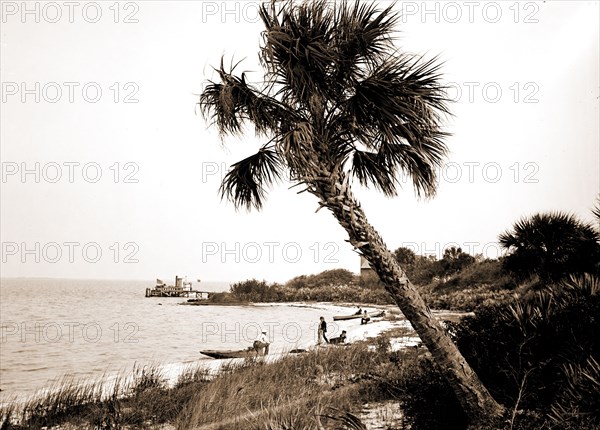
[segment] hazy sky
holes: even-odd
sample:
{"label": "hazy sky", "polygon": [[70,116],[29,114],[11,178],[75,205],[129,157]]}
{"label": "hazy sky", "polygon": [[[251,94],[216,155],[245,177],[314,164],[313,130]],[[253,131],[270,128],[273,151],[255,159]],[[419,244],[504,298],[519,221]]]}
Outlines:
{"label": "hazy sky", "polygon": [[[244,139],[227,138],[224,147],[195,109],[197,96],[224,54],[227,61],[245,59],[239,70],[248,70],[253,81],[261,80],[257,57],[261,28],[255,2],[19,2],[2,2],[1,41],[1,154],[2,165],[1,204],[2,276],[37,276],[77,278],[170,279],[177,274],[193,279],[235,281],[254,277],[274,281],[340,267],[358,272],[360,260],[346,241],[347,235],[326,210],[316,213],[317,199],[285,184],[273,188],[262,213],[236,212],[232,204],[219,200],[218,187],[228,165],[256,151],[260,143],[250,134]],[[448,119],[450,158],[441,172],[438,196],[428,201],[417,200],[408,181],[399,198],[387,199],[373,190],[354,189],[368,217],[392,250],[404,244],[419,253],[441,253],[446,246],[458,245],[475,255],[498,256],[497,236],[524,215],[557,210],[572,212],[587,220],[600,189],[599,118],[599,2],[541,2],[398,2],[396,8],[404,12],[397,44],[406,51],[442,58],[444,79],[450,87],[454,117]]]}

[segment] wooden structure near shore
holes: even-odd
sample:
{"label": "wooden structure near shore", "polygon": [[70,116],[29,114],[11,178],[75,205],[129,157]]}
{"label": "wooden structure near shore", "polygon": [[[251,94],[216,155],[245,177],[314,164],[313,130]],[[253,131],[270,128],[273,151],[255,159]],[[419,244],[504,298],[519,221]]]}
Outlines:
{"label": "wooden structure near shore", "polygon": [[153,288],[146,288],[146,292],[145,297],[194,297],[198,299],[208,299],[210,292],[197,290],[192,289],[192,283],[183,280],[183,278],[176,276],[175,285],[168,285],[159,279],[157,279],[157,285]]}
{"label": "wooden structure near shore", "polygon": [[369,263],[365,257],[361,255],[360,258],[360,277],[364,279],[379,279],[377,274],[371,267]]}

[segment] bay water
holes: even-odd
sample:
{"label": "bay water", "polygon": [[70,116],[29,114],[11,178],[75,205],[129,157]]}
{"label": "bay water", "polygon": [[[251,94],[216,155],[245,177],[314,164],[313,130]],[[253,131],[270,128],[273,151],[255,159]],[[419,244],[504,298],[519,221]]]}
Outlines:
{"label": "bay water", "polygon": [[[283,351],[314,345],[319,317],[323,316],[330,322],[334,314],[348,313],[348,309],[324,304],[271,304],[240,306],[185,306],[186,298],[145,298],[145,288],[153,286],[151,281],[121,281],[11,278],[1,280],[0,291],[0,401],[29,396],[66,376],[81,380],[92,380],[113,372],[132,372],[135,365],[188,365],[211,359],[199,354],[200,349],[242,349],[250,346],[263,329],[267,330],[272,343],[271,351]],[[196,289],[208,291],[226,291],[230,287],[228,282],[202,282]],[[333,337],[341,328],[333,324],[328,332]]]}

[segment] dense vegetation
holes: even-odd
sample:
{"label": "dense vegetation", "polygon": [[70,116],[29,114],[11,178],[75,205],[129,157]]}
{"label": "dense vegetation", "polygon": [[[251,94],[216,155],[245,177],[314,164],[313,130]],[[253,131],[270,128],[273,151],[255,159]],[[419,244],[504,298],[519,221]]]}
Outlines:
{"label": "dense vegetation", "polygon": [[[442,258],[438,260],[432,255],[423,256],[415,254],[411,249],[402,247],[395,250],[394,255],[411,280],[415,283],[424,299],[431,308],[467,311],[472,311],[481,305],[490,305],[507,301],[515,295],[522,296],[539,289],[550,288],[574,274],[600,274],[600,234],[596,226],[581,221],[572,215],[556,213],[534,215],[530,218],[519,220],[512,229],[498,236],[501,244],[506,250],[506,255],[498,259],[487,259],[480,255],[472,256],[456,247],[446,249]],[[322,301],[381,304],[394,303],[375,275],[362,277],[344,269],[334,269],[311,275],[297,276],[282,285],[254,279],[232,284],[229,293],[214,294],[210,300],[216,303],[227,302],[267,302]]]}
{"label": "dense vegetation", "polygon": [[[407,248],[400,248],[395,251],[396,257],[417,285],[422,295],[431,308],[471,311],[481,304],[495,302],[511,296],[517,285],[510,275],[503,270],[501,261],[470,256],[459,248],[447,249],[442,259],[437,260],[432,256],[419,256]],[[374,274],[362,277],[344,269],[333,269],[313,275],[303,275],[293,278],[284,284],[270,283],[253,279],[232,284],[228,293],[211,294],[210,301],[214,303],[322,301],[354,303],[389,304],[394,302]]]}
{"label": "dense vegetation", "polygon": [[545,425],[563,429],[576,427],[588,429],[600,428],[600,367],[597,360],[600,356],[600,318],[600,282],[598,277],[587,275],[565,281],[551,289],[537,291],[520,298],[478,308],[473,317],[468,317],[453,327],[457,344],[485,384],[500,402],[513,408],[515,414],[512,418],[527,421],[532,428],[541,428]]}

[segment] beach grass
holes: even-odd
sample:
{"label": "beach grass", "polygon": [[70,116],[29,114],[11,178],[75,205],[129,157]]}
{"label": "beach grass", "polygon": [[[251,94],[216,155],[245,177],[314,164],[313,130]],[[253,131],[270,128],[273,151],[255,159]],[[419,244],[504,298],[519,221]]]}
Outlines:
{"label": "beach grass", "polygon": [[[327,407],[349,408],[361,402],[357,383],[376,368],[381,358],[377,352],[370,350],[366,342],[346,347],[325,347],[306,354],[291,355],[274,363],[266,363],[260,359],[249,359],[224,368],[221,375],[193,397],[177,420],[177,428],[190,429],[213,423],[221,423],[222,428],[239,428],[240,420],[250,428],[259,427],[270,422],[286,422],[289,428],[301,428],[315,424],[315,416],[320,414]],[[347,389],[356,385],[355,390]]]}
{"label": "beach grass", "polygon": [[146,428],[148,424],[159,424],[174,420],[180,410],[180,405],[185,402],[208,375],[206,370],[200,367],[184,369],[173,386],[169,386],[161,366],[157,364],[142,365],[136,364],[132,372],[123,372],[110,378],[105,376],[94,381],[77,380],[70,377],[63,378],[51,386],[20,402],[9,402],[0,409],[0,429],[37,429],[50,428],[68,423],[76,428],[113,429],[130,427],[135,428]]}
{"label": "beach grass", "polygon": [[384,341],[371,339],[344,346],[325,346],[299,354],[286,354],[276,361],[268,361],[261,357],[225,362],[216,375],[201,365],[189,365],[171,385],[158,365],[136,366],[132,375],[120,375],[108,382],[106,378],[89,383],[66,378],[47,390],[32,397],[20,405],[10,404],[0,411],[1,430],[10,430],[54,428],[126,429],[170,428],[175,429],[229,429],[242,428],[273,429],[334,428],[359,413],[366,402],[383,399],[381,393],[377,394],[381,381],[392,368],[411,367],[410,361],[416,359],[413,350],[393,353],[403,355],[403,359],[393,361]]}

